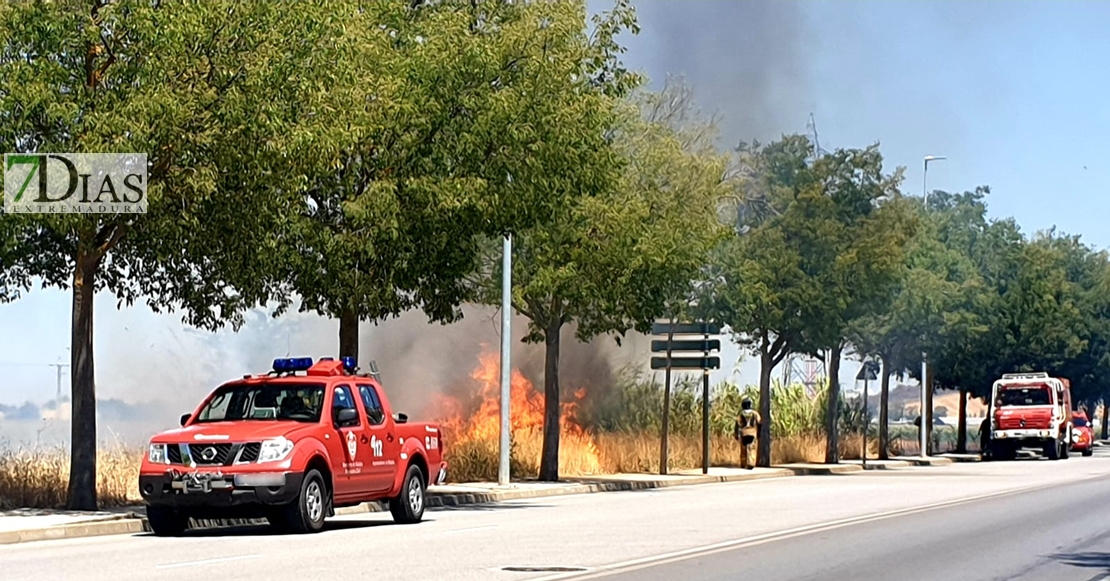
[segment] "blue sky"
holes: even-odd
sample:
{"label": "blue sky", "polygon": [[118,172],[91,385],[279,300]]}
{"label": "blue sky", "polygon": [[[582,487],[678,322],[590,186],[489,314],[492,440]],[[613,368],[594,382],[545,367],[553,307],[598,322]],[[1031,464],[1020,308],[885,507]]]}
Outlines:
{"label": "blue sky", "polygon": [[[1015,217],[1026,232],[1053,227],[1079,235],[1100,249],[1110,244],[1102,222],[1110,213],[1108,154],[1110,150],[1110,77],[1099,70],[1110,57],[1110,2],[913,2],[720,2],[637,2],[644,31],[628,41],[627,62],[659,81],[669,72],[684,75],[706,109],[719,111],[728,139],[772,139],[783,133],[804,132],[812,112],[824,149],[880,143],[890,169],[906,166],[904,191],[920,196],[922,157],[929,154],[949,157],[930,166],[930,188],[960,190],[990,185],[990,215]],[[118,310],[111,295],[97,300],[97,373],[100,396],[133,400],[170,399],[180,408],[226,377],[257,371],[290,348],[296,354],[329,355],[335,344],[335,324],[310,318],[295,319],[301,330],[278,337],[273,329],[254,324],[238,337],[228,332],[212,335],[183,328],[175,314],[155,316],[142,306]],[[54,397],[56,371],[47,364],[68,360],[69,296],[56,290],[34,291],[18,302],[0,306],[0,403],[43,402]],[[389,326],[365,328],[364,335],[388,342]],[[739,369],[744,382],[755,382],[754,362],[745,362]],[[607,8],[611,3],[590,0],[591,11]],[[727,363],[739,355],[732,348],[723,355]],[[856,369],[847,368],[842,379],[849,383]]]}

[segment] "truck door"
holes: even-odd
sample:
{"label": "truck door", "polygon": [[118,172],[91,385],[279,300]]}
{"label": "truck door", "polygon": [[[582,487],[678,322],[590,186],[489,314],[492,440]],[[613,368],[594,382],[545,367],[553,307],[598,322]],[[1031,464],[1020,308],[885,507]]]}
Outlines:
{"label": "truck door", "polygon": [[358,384],[359,395],[366,412],[367,431],[371,442],[371,485],[375,491],[386,491],[392,487],[399,464],[400,445],[396,435],[392,433],[392,425],[387,420],[379,393],[373,384]]}
{"label": "truck door", "polygon": [[372,477],[371,466],[371,442],[366,429],[366,422],[362,413],[357,413],[354,419],[345,423],[338,422],[338,413],[344,409],[353,409],[360,412],[350,386],[340,385],[333,389],[332,419],[334,428],[343,451],[341,455],[332,459],[336,483],[336,497],[362,496],[369,490]]}

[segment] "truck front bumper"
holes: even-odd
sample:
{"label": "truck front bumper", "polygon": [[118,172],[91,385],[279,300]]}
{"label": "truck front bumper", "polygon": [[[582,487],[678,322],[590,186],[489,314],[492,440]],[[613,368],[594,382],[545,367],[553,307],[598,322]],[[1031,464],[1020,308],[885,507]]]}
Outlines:
{"label": "truck front bumper", "polygon": [[292,472],[224,474],[219,472],[183,471],[170,470],[159,474],[139,474],[140,491],[146,505],[172,508],[189,512],[199,518],[223,518],[263,516],[270,507],[289,503],[296,499],[300,491],[304,476],[300,473]]}
{"label": "truck front bumper", "polygon": [[1001,440],[1004,439],[1052,439],[1056,436],[1053,431],[1049,429],[1020,429],[1016,430],[997,430],[992,433],[992,438]]}

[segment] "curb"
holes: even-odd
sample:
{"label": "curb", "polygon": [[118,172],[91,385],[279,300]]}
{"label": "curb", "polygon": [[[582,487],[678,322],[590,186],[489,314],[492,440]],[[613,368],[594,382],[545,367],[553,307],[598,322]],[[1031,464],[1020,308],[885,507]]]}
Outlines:
{"label": "curb", "polygon": [[[857,464],[785,464],[755,472],[729,475],[675,474],[666,479],[622,480],[607,480],[604,476],[588,479],[566,479],[567,485],[549,488],[496,490],[468,492],[438,491],[428,490],[427,508],[446,508],[488,504],[522,499],[611,492],[618,492],[738,482],[806,475],[837,475],[864,472],[864,466]],[[39,541],[151,532],[145,516],[138,511],[102,520],[68,524],[45,528],[0,532],[0,545]],[[914,458],[899,458],[883,462],[887,465],[869,464],[865,470],[889,469],[912,465],[925,466],[939,466],[952,464],[954,459],[931,457],[926,459]],[[265,519],[247,519],[203,520],[191,519],[191,527],[199,529],[266,524]],[[382,501],[335,509],[336,516],[384,512],[388,510]]]}
{"label": "curb", "polygon": [[123,518],[119,519],[95,521],[69,524],[47,528],[0,532],[0,545],[49,540],[68,539],[121,534],[138,533],[149,530],[145,518]]}
{"label": "curb", "polygon": [[785,464],[780,467],[791,471],[796,475],[800,476],[805,475],[832,475],[847,474],[859,472],[863,472],[864,468],[860,465],[852,464],[836,464],[832,465],[816,464]]}

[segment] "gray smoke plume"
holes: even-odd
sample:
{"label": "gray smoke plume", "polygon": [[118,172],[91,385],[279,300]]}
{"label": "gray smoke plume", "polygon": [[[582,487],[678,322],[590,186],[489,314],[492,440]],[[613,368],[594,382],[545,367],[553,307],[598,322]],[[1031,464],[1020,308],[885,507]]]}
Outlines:
{"label": "gray smoke plume", "polygon": [[[732,147],[741,141],[769,141],[787,133],[804,130],[806,117],[812,105],[806,54],[813,49],[809,40],[809,26],[798,3],[782,1],[654,0],[635,0],[634,5],[642,32],[636,37],[622,39],[630,48],[626,61],[637,69],[646,71],[656,89],[668,75],[678,76],[692,87],[695,97],[702,108],[719,116],[719,128],[724,147]],[[608,2],[597,0],[590,5],[595,10],[608,8]]]}
{"label": "gray smoke plume", "polygon": [[[500,311],[490,307],[467,305],[462,321],[447,326],[428,322],[422,313],[412,310],[401,317],[362,327],[360,352],[364,361],[376,360],[385,391],[397,410],[404,411],[414,418],[427,419],[436,412],[436,396],[444,395],[459,399],[470,412],[479,404],[480,386],[472,377],[484,352],[491,355],[495,365],[500,365]],[[574,391],[584,387],[589,398],[614,384],[614,375],[627,365],[646,367],[649,355],[645,338],[631,333],[618,345],[612,337],[598,337],[586,344],[575,339],[573,325],[568,325],[562,332],[559,370],[561,391],[565,400],[571,398]],[[529,380],[538,392],[543,390],[545,351],[544,345],[521,342],[528,330],[526,317],[514,314],[511,320],[511,366]],[[499,366],[495,377],[500,378]]]}

